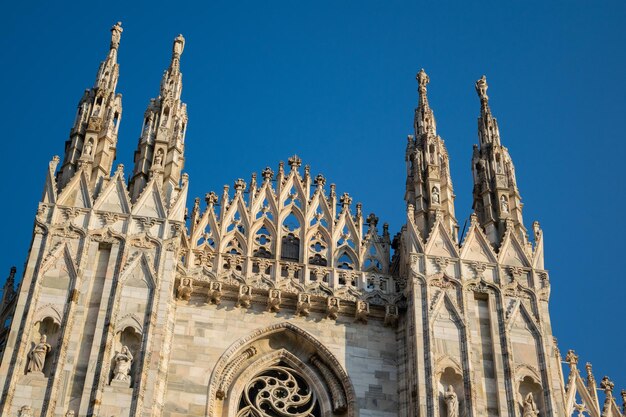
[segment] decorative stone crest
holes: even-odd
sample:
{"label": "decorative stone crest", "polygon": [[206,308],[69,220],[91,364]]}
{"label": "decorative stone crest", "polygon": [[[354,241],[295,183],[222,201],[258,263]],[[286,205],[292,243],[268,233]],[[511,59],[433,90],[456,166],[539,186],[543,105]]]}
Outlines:
{"label": "decorative stone crest", "polygon": [[188,277],[184,277],[180,279],[180,284],[177,289],[177,299],[180,300],[189,301],[190,298],[193,292],[193,280]]}
{"label": "decorative stone crest", "polygon": [[384,324],[387,326],[394,327],[396,326],[398,322],[399,316],[398,306],[394,304],[387,304],[385,307],[385,311]]}
{"label": "decorative stone crest", "polygon": [[328,297],[327,300],[327,318],[334,320],[336,320],[338,316],[340,307],[340,299],[336,297]]}
{"label": "decorative stone crest", "polygon": [[251,304],[252,298],[252,287],[251,287],[247,285],[240,285],[238,294],[237,307],[249,308]]}
{"label": "decorative stone crest", "polygon": [[297,302],[296,311],[296,315],[303,316],[307,316],[310,314],[311,304],[311,298],[310,294],[306,293],[299,293]]}
{"label": "decorative stone crest", "polygon": [[218,305],[221,303],[221,299],[223,294],[222,289],[222,283],[218,281],[210,281],[209,284],[208,297],[208,301],[213,304]]}
{"label": "decorative stone crest", "polygon": [[368,320],[369,310],[369,305],[370,304],[365,301],[361,300],[357,300],[356,302],[355,309],[355,320],[356,322],[360,322],[366,324]]}
{"label": "decorative stone crest", "polygon": [[280,310],[281,298],[281,291],[277,289],[270,289],[268,295],[268,299],[267,303],[268,311],[273,312],[277,312]]}

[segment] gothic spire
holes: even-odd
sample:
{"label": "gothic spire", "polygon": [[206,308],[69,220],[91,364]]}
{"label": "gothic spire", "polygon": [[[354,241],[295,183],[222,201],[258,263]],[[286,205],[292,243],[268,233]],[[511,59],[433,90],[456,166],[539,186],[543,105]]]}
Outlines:
{"label": "gothic spire", "polygon": [[111,29],[111,37],[109,53],[99,67],[94,86],[86,90],[78,105],[78,109],[74,124],[70,132],[70,138],[66,141],[64,159],[57,178],[59,189],[63,188],[76,172],[83,169],[93,188],[100,186],[101,179],[109,176],[115,155],[119,123],[122,111],[121,95],[115,92],[119,74],[119,66],[117,62],[117,54],[123,29],[119,21]]}
{"label": "gothic spire", "polygon": [[428,103],[427,90],[427,86],[431,80],[422,68],[416,76],[418,83],[418,89],[419,97],[418,106],[415,110],[415,119],[414,123],[415,135],[417,137],[426,133],[431,133],[432,135],[436,135],[436,126],[434,114]]}
{"label": "gothic spire", "polygon": [[444,226],[454,240],[457,240],[458,225],[454,216],[454,193],[449,168],[449,157],[443,140],[436,132],[436,126],[434,114],[428,102],[426,85],[431,81],[423,69],[418,72],[416,77],[418,84],[419,100],[415,113],[414,124],[415,136],[409,136],[407,146],[406,158],[407,164],[407,180],[405,198],[406,202],[414,207],[414,216],[417,227],[424,240],[428,237],[437,218],[437,211],[442,214],[441,218]]}
{"label": "gothic spire", "polygon": [[507,148],[501,145],[500,135],[496,118],[492,115],[487,94],[488,84],[484,75],[474,84],[481,103],[480,115],[478,119],[478,127],[479,145],[474,145],[472,161],[472,167],[474,182],[474,197],[473,208],[491,243],[495,246],[499,246],[506,230],[511,227],[522,244],[527,244],[527,234],[523,223],[521,198],[516,184],[515,169]]}
{"label": "gothic spire", "polygon": [[182,74],[180,70],[180,62],[186,40],[181,34],[174,39],[170,64],[163,75],[160,87],[160,93],[157,98],[151,99],[146,111],[142,131],[134,159],[135,164],[132,178],[129,185],[132,202],[137,199],[152,176],[158,176],[167,201],[171,201],[174,195],[180,188],[181,171],[184,165],[184,140],[187,123],[187,116],[186,105],[180,100],[182,91]]}

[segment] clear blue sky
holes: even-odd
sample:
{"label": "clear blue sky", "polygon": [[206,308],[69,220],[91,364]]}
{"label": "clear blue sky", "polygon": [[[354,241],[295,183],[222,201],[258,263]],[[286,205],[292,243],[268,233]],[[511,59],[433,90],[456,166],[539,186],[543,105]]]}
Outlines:
{"label": "clear blue sky", "polygon": [[459,224],[470,215],[472,190],[470,164],[479,107],[473,84],[483,73],[488,76],[490,103],[500,125],[502,140],[515,161],[527,227],[539,219],[546,238],[546,263],[552,282],[551,306],[553,329],[563,353],[574,347],[583,362],[593,362],[597,380],[608,373],[620,388],[626,388],[625,334],[626,274],[623,264],[626,233],[624,222],[626,136],[623,131],[626,107],[626,2],[495,2],[482,4],[408,1],[252,2],[151,2],[98,3],[11,2],[4,5],[0,39],[3,57],[1,106],[4,178],[0,185],[0,213],[4,221],[0,270],[3,278],[14,264],[21,275],[30,241],[32,226],[49,159],[62,152],[82,91],[92,85],[99,64],[108,50],[110,26],[121,19],[124,29],[119,57],[121,75],[117,90],[123,94],[123,113],[118,145],[118,160],[131,170],[132,154],[140,132],[142,116],[150,97],[157,96],[161,74],[168,64],[173,37],[182,32],[188,41],[182,59],[184,101],[188,103],[187,166],[191,184],[190,199],[250,175],[297,152],[315,175],[320,172],[363,204],[365,214],[373,211],[396,232],[404,220],[404,149],[417,101],[415,74],[423,66],[430,76],[429,98],[450,154]]}

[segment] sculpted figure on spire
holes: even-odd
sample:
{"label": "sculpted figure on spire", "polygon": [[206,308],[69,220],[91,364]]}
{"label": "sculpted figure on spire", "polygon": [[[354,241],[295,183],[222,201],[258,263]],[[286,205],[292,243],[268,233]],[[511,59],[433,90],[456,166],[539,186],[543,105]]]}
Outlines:
{"label": "sculpted figure on spire", "polygon": [[111,29],[111,40],[110,49],[116,49],[116,51],[119,47],[120,42],[121,38],[121,34],[123,31],[123,29],[121,25],[121,22],[117,22]]}
{"label": "sculpted figure on spire", "polygon": [[486,102],[488,102],[489,96],[488,98],[487,92],[488,86],[487,82],[486,77],[484,74],[480,79],[476,81],[475,86],[476,91],[479,97],[480,97],[481,103]]}

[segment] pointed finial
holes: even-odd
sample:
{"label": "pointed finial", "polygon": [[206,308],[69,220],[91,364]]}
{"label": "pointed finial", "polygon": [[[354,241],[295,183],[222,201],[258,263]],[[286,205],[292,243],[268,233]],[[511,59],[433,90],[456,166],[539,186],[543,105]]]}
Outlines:
{"label": "pointed finial", "polygon": [[606,396],[611,396],[614,387],[614,383],[610,380],[608,376],[604,376],[601,381],[600,386],[605,392]]}
{"label": "pointed finial", "polygon": [[370,213],[366,220],[370,230],[371,230],[375,229],[378,223],[379,219],[374,213]]}
{"label": "pointed finial", "polygon": [[487,93],[488,86],[487,82],[486,77],[484,74],[480,79],[476,81],[475,86],[476,91],[481,101],[481,103],[487,103],[489,98],[488,97],[486,91]]}
{"label": "pointed finial", "polygon": [[565,358],[565,362],[569,364],[572,368],[576,366],[578,362],[578,355],[575,354],[575,351],[570,349],[567,353]]}
{"label": "pointed finial", "polygon": [[274,175],[274,173],[270,167],[266,167],[262,172],[262,176],[264,180],[264,182],[268,182],[272,180]]}
{"label": "pointed finial", "polygon": [[293,157],[288,158],[288,163],[291,168],[292,171],[297,169],[301,166],[302,162],[300,158],[296,155],[291,156]]}
{"label": "pointed finial", "polygon": [[317,187],[318,188],[323,188],[324,184],[325,186],[326,181],[325,177],[321,174],[319,174],[315,177],[314,182],[314,183]]}
{"label": "pointed finial", "polygon": [[245,189],[246,188],[246,184],[244,180],[240,178],[236,180],[234,184],[234,188],[237,194],[241,194]]}
{"label": "pointed finial", "polygon": [[111,29],[111,38],[110,49],[114,49],[117,50],[119,46],[121,37],[121,33],[123,32],[122,24],[121,22],[117,22]]}

